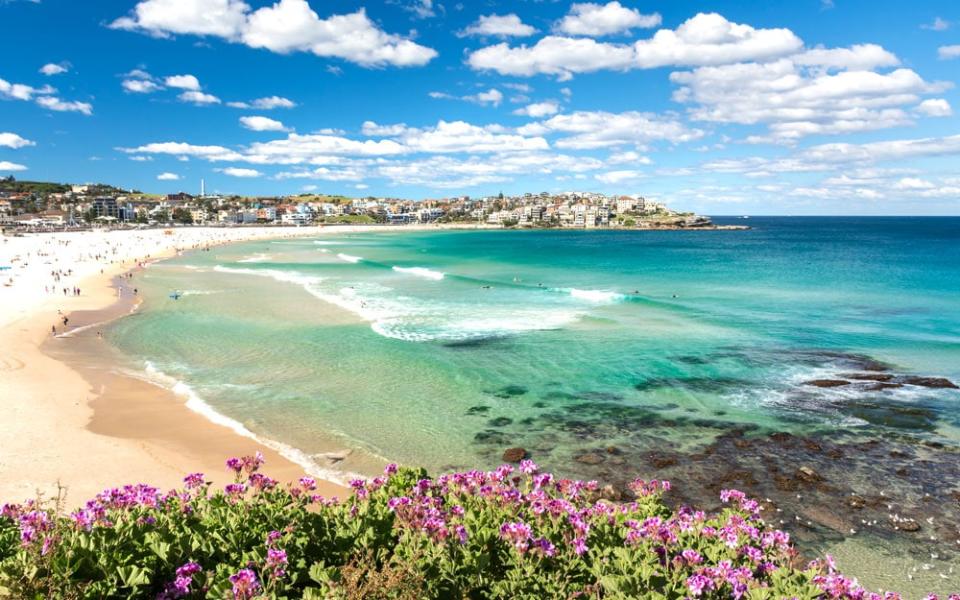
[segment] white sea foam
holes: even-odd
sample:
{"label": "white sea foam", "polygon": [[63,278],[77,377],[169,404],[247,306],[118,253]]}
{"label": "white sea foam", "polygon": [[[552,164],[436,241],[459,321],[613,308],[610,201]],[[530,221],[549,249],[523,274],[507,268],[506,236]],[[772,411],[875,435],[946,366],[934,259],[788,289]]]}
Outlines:
{"label": "white sea foam", "polygon": [[256,269],[227,267],[220,265],[216,265],[213,270],[217,272],[253,275],[272,278],[278,281],[297,284],[307,287],[321,282],[323,278],[316,276],[310,276],[295,272],[276,269]]}
{"label": "white sea foam", "polygon": [[343,309],[370,323],[371,329],[384,337],[413,342],[448,341],[500,336],[532,331],[558,329],[579,318],[582,311],[572,308],[525,308],[453,304],[395,295],[395,290],[373,282],[358,282],[348,286],[337,280],[326,281],[322,278],[291,271],[218,266],[213,269],[219,272],[254,275],[299,285],[314,297]]}
{"label": "white sea foam", "polygon": [[444,273],[421,267],[407,267],[393,266],[392,269],[396,272],[403,273],[438,281],[444,279]]}
{"label": "white sea foam", "polygon": [[606,303],[615,302],[623,299],[624,295],[613,291],[595,290],[586,290],[574,288],[570,288],[567,292],[573,297],[579,299],[597,303]]}
{"label": "white sea foam", "polygon": [[346,243],[347,242],[337,241],[330,241],[324,240],[322,241],[314,241],[313,244],[318,245],[324,246],[335,245],[345,245]]}
{"label": "white sea foam", "polygon": [[363,258],[347,254],[340,253],[336,255],[340,259],[350,263],[359,263]]}
{"label": "white sea foam", "polygon": [[275,451],[285,458],[301,466],[310,475],[347,486],[350,480],[361,476],[355,473],[338,471],[322,467],[301,450],[283,442],[258,436],[240,422],[218,411],[206,402],[190,385],[167,374],[160,370],[150,361],[145,361],[145,371],[150,381],[161,386],[186,399],[185,403],[186,407],[202,416],[212,423],[226,427],[239,435],[253,440],[262,445]]}

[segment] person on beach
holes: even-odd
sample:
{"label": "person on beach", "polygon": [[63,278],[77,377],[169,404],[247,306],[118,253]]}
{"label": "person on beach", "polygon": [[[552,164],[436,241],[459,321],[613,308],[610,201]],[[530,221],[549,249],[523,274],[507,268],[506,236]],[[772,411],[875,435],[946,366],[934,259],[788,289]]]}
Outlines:
{"label": "person on beach", "polygon": [[55,336],[56,336],[56,326],[54,325],[51,326],[52,335]]}

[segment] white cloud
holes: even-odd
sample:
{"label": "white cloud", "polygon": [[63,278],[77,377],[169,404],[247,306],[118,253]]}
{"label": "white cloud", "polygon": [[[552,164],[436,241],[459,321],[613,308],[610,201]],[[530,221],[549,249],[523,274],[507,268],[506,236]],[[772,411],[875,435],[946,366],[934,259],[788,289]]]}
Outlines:
{"label": "white cloud", "polygon": [[26,139],[14,133],[6,132],[0,132],[0,147],[6,147],[8,148],[17,149],[29,146],[34,146],[35,142]]}
{"label": "white cloud", "polygon": [[929,24],[921,25],[921,28],[934,31],[944,31],[950,28],[950,23],[938,16]]}
{"label": "white cloud", "polygon": [[418,18],[422,19],[431,18],[436,16],[433,0],[414,0],[411,4],[404,7],[407,10],[412,13]]}
{"label": "white cloud", "polygon": [[148,94],[163,89],[163,87],[150,80],[128,79],[122,82],[122,86],[125,91],[133,93],[137,93]]}
{"label": "white cloud", "polygon": [[616,0],[603,5],[591,3],[576,3],[571,5],[569,14],[562,18],[556,25],[555,29],[559,32],[569,35],[578,36],[602,36],[627,32],[634,28],[652,28],[661,24],[663,18],[657,13],[647,15],[641,14],[638,10],[625,7]]}
{"label": "white cloud", "polygon": [[948,101],[944,99],[926,99],[917,106],[917,111],[924,116],[937,117],[947,117],[952,115],[952,109]]}
{"label": "white cloud", "polygon": [[277,96],[270,96],[256,99],[250,102],[228,102],[227,105],[231,107],[245,109],[251,109],[270,110],[278,108],[293,108],[297,106],[295,102],[286,98]]}
{"label": "white cloud", "polygon": [[372,121],[365,121],[362,125],[361,132],[367,136],[375,136],[394,137],[403,133],[409,129],[407,125],[403,124],[382,125]]}
{"label": "white cloud", "polygon": [[490,15],[480,16],[477,21],[458,34],[460,37],[473,36],[508,37],[524,37],[532,35],[537,32],[535,28],[522,22],[516,14]]}
{"label": "white cloud", "polygon": [[611,154],[606,161],[609,164],[640,164],[647,165],[652,164],[652,160],[648,157],[641,155],[634,151],[628,151]]}
{"label": "white cloud", "polygon": [[769,60],[795,52],[802,47],[802,41],[788,29],[756,29],[748,25],[736,24],[715,13],[699,13],[679,26],[676,30],[661,29],[651,38],[637,41],[631,45],[600,42],[587,38],[573,38],[557,36],[544,37],[533,46],[512,47],[503,43],[479,49],[468,56],[468,65],[477,70],[492,70],[504,75],[527,76],[538,74],[554,75],[565,81],[575,74],[606,70],[646,69],[667,66],[690,66],[713,65],[755,60]]}
{"label": "white cloud", "polygon": [[39,89],[25,84],[12,83],[0,78],[0,98],[4,97],[18,100],[27,101],[32,100],[34,96],[41,95],[47,95],[55,93],[55,89],[49,86],[45,86]]}
{"label": "white cloud", "polygon": [[0,161],[0,172],[10,172],[27,170],[27,167],[21,164],[14,163],[7,161]]}
{"label": "white cloud", "polygon": [[48,76],[52,76],[65,73],[69,71],[69,66],[65,63],[48,63],[41,67],[39,71],[41,73]]}
{"label": "white cloud", "polygon": [[163,172],[165,173],[158,174],[156,178],[162,181],[176,181],[182,179],[179,175],[169,172]]}
{"label": "white cloud", "polygon": [[960,45],[949,45],[947,46],[942,46],[938,48],[938,55],[940,59],[945,60],[952,59],[960,57]]}
{"label": "white cloud", "polygon": [[282,122],[262,116],[244,116],[239,119],[242,126],[250,130],[257,131],[286,131],[287,129]]}
{"label": "white cloud", "polygon": [[192,156],[209,160],[224,161],[242,160],[242,155],[222,146],[201,146],[178,142],[159,142],[144,145],[134,148],[125,148],[121,150],[127,153],[136,154],[161,154],[187,157]]}
{"label": "white cloud", "polygon": [[198,91],[187,91],[180,94],[178,97],[181,101],[193,103],[199,105],[219,104],[222,101],[217,97],[213,95]]}
{"label": "white cloud", "polygon": [[486,91],[471,95],[457,96],[442,92],[431,92],[428,94],[431,98],[440,99],[462,100],[482,105],[486,105],[499,106],[503,99],[503,93],[494,88],[492,88]]}
{"label": "white cloud", "polygon": [[260,177],[264,174],[254,169],[233,167],[228,167],[217,171],[229,176],[241,178],[253,178]]}
{"label": "white cloud", "polygon": [[556,141],[557,148],[592,149],[628,145],[643,145],[655,141],[684,142],[699,138],[704,135],[702,131],[688,128],[678,120],[662,117],[655,114],[632,111],[613,113],[602,111],[578,111],[573,113],[557,115],[547,120],[519,128],[520,133],[538,133],[555,132],[571,134]]}
{"label": "white cloud", "polygon": [[[757,142],[791,142],[811,134],[835,134],[882,129],[911,123],[909,114],[901,107],[919,102],[920,95],[941,91],[946,85],[928,83],[912,70],[903,68],[886,73],[863,70],[845,70],[835,73],[819,68],[826,62],[835,67],[844,63],[843,55],[855,64],[866,56],[855,51],[851,55],[836,54],[811,56],[807,53],[766,63],[743,63],[720,66],[701,67],[692,71],[671,73],[670,80],[682,86],[673,94],[676,101],[691,104],[690,116],[695,120],[744,124],[768,124],[769,136],[754,136],[747,140]],[[797,60],[819,63],[816,67],[802,66]],[[880,58],[873,50],[866,53]]]}
{"label": "white cloud", "polygon": [[603,183],[610,184],[617,184],[626,181],[630,181],[640,179],[646,176],[644,173],[634,170],[618,170],[595,174],[595,178]]}
{"label": "white cloud", "polygon": [[527,116],[534,118],[540,118],[556,114],[559,110],[559,106],[557,102],[553,101],[547,101],[543,102],[530,104],[512,112],[516,115]]}
{"label": "white cloud", "polygon": [[54,96],[41,96],[36,99],[37,104],[47,109],[59,112],[79,112],[88,116],[92,114],[93,107],[90,103],[75,101],[66,101]]}
{"label": "white cloud", "polygon": [[154,160],[151,156],[132,156],[128,158],[131,159],[129,160],[136,162],[149,162]]}
{"label": "white cloud", "polygon": [[281,172],[276,175],[276,179],[313,179],[331,181],[359,181],[365,178],[363,174],[360,170],[354,168],[338,169],[331,169],[327,167],[319,167],[309,171],[287,171]]}
{"label": "white cloud", "polygon": [[317,56],[339,58],[365,66],[419,66],[427,63],[437,55],[436,51],[394,34],[387,34],[368,18],[363,8],[353,13],[320,18],[305,0],[279,0],[271,5],[254,10],[242,0],[140,0],[128,16],[117,19],[111,24],[112,28],[139,31],[159,37],[181,34],[219,37],[228,41],[280,53],[300,51],[313,53]]}
{"label": "white cloud", "polygon": [[176,75],[166,77],[164,82],[166,86],[179,89],[190,90],[200,90],[201,86],[198,80],[194,75],[188,74]]}
{"label": "white cloud", "polygon": [[791,58],[797,65],[824,67],[830,69],[870,70],[879,67],[890,67],[899,65],[899,59],[893,54],[876,44],[860,44],[845,48],[835,48],[829,49],[821,47],[813,48]]}

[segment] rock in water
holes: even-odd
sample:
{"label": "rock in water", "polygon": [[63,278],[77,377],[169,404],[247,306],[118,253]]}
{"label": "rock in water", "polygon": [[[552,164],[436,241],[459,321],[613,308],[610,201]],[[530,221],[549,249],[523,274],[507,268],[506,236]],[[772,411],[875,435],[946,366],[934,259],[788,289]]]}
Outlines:
{"label": "rock in water", "polygon": [[516,463],[526,458],[527,452],[523,447],[515,447],[513,448],[509,448],[503,452],[502,461],[509,463]]}
{"label": "rock in water", "polygon": [[797,478],[807,482],[816,482],[821,480],[822,478],[816,471],[811,468],[807,466],[801,466],[797,472]]}
{"label": "rock in water", "polygon": [[574,457],[574,460],[580,463],[590,465],[597,465],[604,462],[604,457],[598,454],[594,453],[587,453]]}
{"label": "rock in water", "polygon": [[804,382],[804,385],[808,385],[823,388],[829,388],[845,386],[850,384],[850,381],[835,379],[816,379]]}
{"label": "rock in water", "polygon": [[902,382],[906,384],[917,386],[932,388],[960,389],[958,386],[948,379],[936,377],[927,377],[910,376],[902,378]]}

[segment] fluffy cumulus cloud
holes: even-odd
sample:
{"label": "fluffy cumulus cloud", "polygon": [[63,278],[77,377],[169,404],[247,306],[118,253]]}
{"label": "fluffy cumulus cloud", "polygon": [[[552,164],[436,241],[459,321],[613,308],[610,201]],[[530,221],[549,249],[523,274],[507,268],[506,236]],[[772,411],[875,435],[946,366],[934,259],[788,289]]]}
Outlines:
{"label": "fluffy cumulus cloud", "polygon": [[514,111],[513,114],[522,116],[526,116],[534,118],[540,118],[556,114],[560,110],[558,102],[552,101],[544,101],[546,102],[532,103]]}
{"label": "fluffy cumulus cloud", "polygon": [[560,33],[576,36],[602,36],[627,32],[635,28],[651,28],[661,25],[662,17],[657,13],[647,15],[641,14],[638,10],[625,7],[619,1],[613,1],[604,5],[589,3],[576,3],[571,6],[569,13],[557,23],[555,29]]}
{"label": "fluffy cumulus cloud", "polygon": [[66,101],[54,96],[42,96],[36,99],[37,104],[52,111],[61,112],[78,112],[88,116],[92,115],[93,109],[92,104],[86,102],[76,101]]}
{"label": "fluffy cumulus cloud", "polygon": [[144,79],[127,79],[122,82],[122,87],[126,92],[144,94],[148,94],[163,89],[163,87],[153,81]]}
{"label": "fluffy cumulus cloud", "polygon": [[837,134],[874,130],[910,124],[910,113],[903,107],[918,104],[922,95],[942,91],[947,85],[927,82],[911,69],[900,68],[887,72],[872,71],[866,67],[895,64],[896,58],[881,49],[862,46],[843,51],[815,51],[764,63],[755,62],[703,67],[690,71],[671,73],[671,80],[680,86],[673,96],[676,101],[690,105],[690,115],[694,120],[743,124],[767,124],[768,135],[752,137],[750,141],[792,142],[807,135],[820,134]]}
{"label": "fluffy cumulus cloud", "polygon": [[183,75],[174,75],[166,77],[164,81],[166,86],[179,89],[190,90],[200,90],[201,88],[199,81],[194,75],[185,74]]}
{"label": "fluffy cumulus cloud", "polygon": [[41,107],[58,112],[78,112],[88,116],[92,114],[94,108],[90,103],[78,101],[66,101],[56,96],[57,90],[49,85],[37,88],[24,84],[12,83],[0,78],[0,99],[8,99],[24,101],[33,101]]}
{"label": "fluffy cumulus cloud", "polygon": [[935,117],[947,117],[952,115],[952,109],[948,101],[944,99],[926,99],[917,106],[917,111],[924,116]]}
{"label": "fluffy cumulus cloud", "polygon": [[242,126],[247,129],[254,131],[286,131],[287,129],[281,121],[262,116],[244,116],[239,119]]}
{"label": "fluffy cumulus cloud", "polygon": [[578,38],[556,35],[546,36],[532,46],[511,47],[507,42],[482,48],[468,55],[468,63],[473,69],[494,71],[505,75],[526,76],[545,74],[567,79],[576,74],[607,70],[647,69],[668,66],[690,66],[715,65],[741,61],[768,60],[797,52],[802,46],[802,41],[788,29],[757,29],[747,25],[734,23],[715,13],[700,13],[681,24],[676,30],[660,29],[653,37],[628,44],[601,42],[588,38]]}
{"label": "fluffy cumulus cloud", "polygon": [[492,87],[491,89],[473,94],[461,96],[457,96],[442,92],[430,92],[429,97],[436,99],[450,99],[461,100],[474,103],[481,105],[499,106],[504,97],[502,92]]}
{"label": "fluffy cumulus cloud", "polygon": [[263,176],[263,173],[254,169],[235,167],[228,167],[217,171],[229,176],[240,178],[255,178]]}
{"label": "fluffy cumulus cloud", "polygon": [[664,117],[651,113],[632,111],[613,113],[602,111],[577,111],[572,113],[557,115],[545,121],[530,124],[519,129],[523,133],[534,134],[559,133],[564,135],[557,140],[556,146],[560,148],[584,150],[630,145],[643,146],[652,142],[663,141],[674,143],[686,142],[702,137],[705,133],[696,129],[690,129],[677,119]]}
{"label": "fluffy cumulus cloud", "polygon": [[39,70],[40,73],[49,76],[53,76],[69,72],[69,65],[65,63],[49,63],[42,66]]}
{"label": "fluffy cumulus cloud", "polygon": [[619,184],[630,181],[635,181],[647,177],[643,172],[635,170],[616,170],[596,174],[595,179],[606,184]]}
{"label": "fluffy cumulus cloud", "polygon": [[186,91],[178,95],[178,99],[184,102],[202,106],[202,105],[221,104],[221,99],[214,95],[198,91],[190,90],[191,91]]}
{"label": "fluffy cumulus cloud", "polygon": [[4,147],[8,148],[17,149],[29,146],[34,146],[35,142],[24,138],[15,133],[5,132],[0,132],[0,147]]}
{"label": "fluffy cumulus cloud", "polygon": [[960,58],[960,44],[956,45],[952,45],[942,46],[938,48],[938,55],[940,59],[945,60]]}
{"label": "fluffy cumulus cloud", "polygon": [[27,170],[27,167],[24,165],[7,161],[0,161],[0,173],[4,173],[17,172]]}
{"label": "fluffy cumulus cloud", "polygon": [[472,24],[459,33],[460,37],[475,36],[498,37],[526,37],[536,33],[537,29],[522,22],[516,14],[500,15],[494,14],[490,15],[481,15],[476,22]]}
{"label": "fluffy cumulus cloud", "polygon": [[245,109],[251,109],[270,110],[280,108],[292,108],[296,107],[296,103],[289,99],[278,96],[270,96],[253,100],[249,102],[228,102],[227,105],[231,107]]}
{"label": "fluffy cumulus cloud", "polygon": [[181,179],[180,175],[170,172],[164,172],[157,175],[157,180],[164,181],[176,181]]}
{"label": "fluffy cumulus cloud", "polygon": [[419,66],[427,63],[437,55],[436,51],[400,36],[383,31],[369,18],[363,8],[352,13],[321,18],[305,0],[281,0],[255,10],[242,0],[141,0],[128,15],[117,19],[111,24],[112,28],[139,31],[159,37],[175,35],[195,35],[217,37],[232,42],[279,53],[308,52],[321,57],[338,58],[364,66]]}

